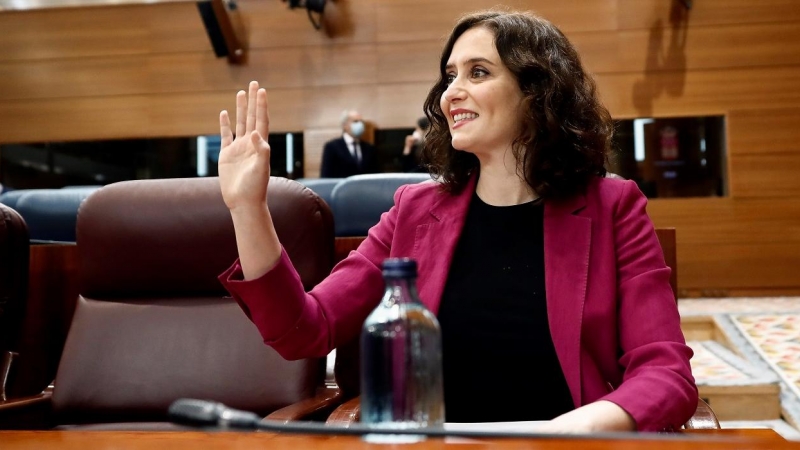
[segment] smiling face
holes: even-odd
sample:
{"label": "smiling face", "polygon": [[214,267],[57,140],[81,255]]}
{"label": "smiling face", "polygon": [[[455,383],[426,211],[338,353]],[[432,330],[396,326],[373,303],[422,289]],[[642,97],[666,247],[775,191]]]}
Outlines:
{"label": "smiling face", "polygon": [[447,62],[445,70],[449,85],[441,97],[440,105],[449,125],[453,148],[470,152],[480,156],[484,154],[501,153],[511,148],[511,144],[520,133],[522,128],[521,113],[520,109],[523,96],[515,77],[503,64],[494,44],[494,35],[489,29],[479,26],[466,31],[457,39]]}

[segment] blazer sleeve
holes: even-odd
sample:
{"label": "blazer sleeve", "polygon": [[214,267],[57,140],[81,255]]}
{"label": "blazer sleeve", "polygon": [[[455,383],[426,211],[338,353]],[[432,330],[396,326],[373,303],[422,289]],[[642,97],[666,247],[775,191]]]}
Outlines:
{"label": "blazer sleeve", "polygon": [[619,405],[633,417],[640,431],[657,431],[678,429],[691,417],[697,406],[698,394],[689,361],[694,352],[686,345],[680,326],[680,319],[676,303],[669,284],[670,269],[664,264],[663,257],[652,223],[646,213],[646,199],[632,182],[626,182],[614,215],[614,227],[618,280],[618,329],[621,354],[618,362],[624,370],[622,382],[618,388],[603,398]]}
{"label": "blazer sleeve", "polygon": [[259,330],[266,344],[271,346],[286,359],[292,360],[310,357],[322,357],[340,345],[348,342],[359,334],[364,321],[380,300],[384,287],[381,264],[390,254],[391,244],[398,218],[404,186],[395,193],[395,204],[369,232],[364,242],[333,269],[332,273],[309,292],[305,292],[300,278],[284,250],[276,266],[258,279],[244,281],[238,260],[219,277],[220,281]]}

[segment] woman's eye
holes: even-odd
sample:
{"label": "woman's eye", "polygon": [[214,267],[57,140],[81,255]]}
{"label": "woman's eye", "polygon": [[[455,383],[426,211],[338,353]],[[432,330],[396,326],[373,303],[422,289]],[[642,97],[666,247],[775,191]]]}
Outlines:
{"label": "woman's eye", "polygon": [[447,85],[449,85],[454,81],[456,76],[453,74],[447,74],[446,77],[446,81]]}
{"label": "woman's eye", "polygon": [[488,75],[487,71],[481,68],[474,68],[472,71],[472,76],[478,78]]}

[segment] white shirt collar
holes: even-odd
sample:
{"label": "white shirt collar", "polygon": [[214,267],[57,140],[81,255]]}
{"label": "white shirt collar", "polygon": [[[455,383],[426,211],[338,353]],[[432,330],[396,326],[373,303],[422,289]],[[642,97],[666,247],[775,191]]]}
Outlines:
{"label": "white shirt collar", "polygon": [[344,134],[343,132],[343,139],[344,139],[350,153],[355,157],[355,149],[354,144],[355,140],[352,136],[345,132]]}

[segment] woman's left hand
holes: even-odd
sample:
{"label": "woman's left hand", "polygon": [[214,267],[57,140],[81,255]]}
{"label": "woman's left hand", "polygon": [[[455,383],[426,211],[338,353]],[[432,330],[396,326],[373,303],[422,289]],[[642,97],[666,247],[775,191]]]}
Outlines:
{"label": "woman's left hand", "polygon": [[536,431],[544,433],[583,433],[606,432],[636,431],[636,424],[632,417],[623,409],[614,403],[602,400],[581,407],[557,417],[537,427]]}

